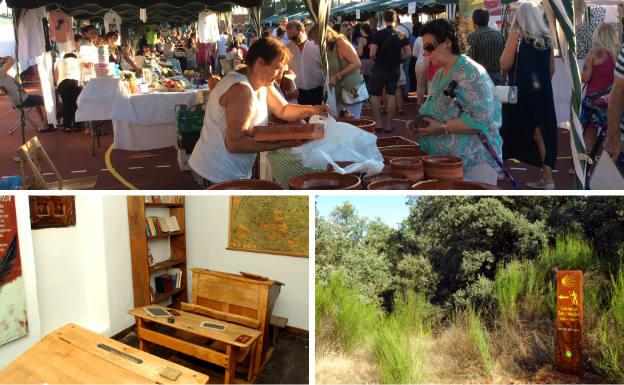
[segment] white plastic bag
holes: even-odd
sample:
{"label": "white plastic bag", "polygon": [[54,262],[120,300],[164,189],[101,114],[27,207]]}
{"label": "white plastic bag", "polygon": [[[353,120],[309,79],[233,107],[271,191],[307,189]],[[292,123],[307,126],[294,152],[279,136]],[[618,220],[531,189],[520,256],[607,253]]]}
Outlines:
{"label": "white plastic bag", "polygon": [[[366,173],[366,175],[374,175],[380,173],[384,166],[383,158],[376,145],[377,136],[348,123],[338,122],[332,117],[320,117],[316,116],[311,118],[310,123],[314,123],[318,121],[324,121],[325,127],[324,138],[310,142],[298,147],[290,149],[293,155],[301,157],[305,167],[319,169],[325,169],[329,163],[335,171],[341,174],[360,172]],[[348,161],[353,163],[343,168],[335,162]]]}
{"label": "white plastic bag", "polygon": [[338,111],[335,87],[331,87],[328,80],[326,79],[325,85],[324,89],[328,91],[328,95],[326,103],[329,106],[331,115],[335,117],[339,116],[339,111]]}

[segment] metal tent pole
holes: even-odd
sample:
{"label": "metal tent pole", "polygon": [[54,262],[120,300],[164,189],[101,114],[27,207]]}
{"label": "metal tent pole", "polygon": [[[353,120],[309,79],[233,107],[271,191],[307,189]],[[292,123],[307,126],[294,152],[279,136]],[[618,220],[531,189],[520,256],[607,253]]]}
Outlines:
{"label": "metal tent pole", "polygon": [[[21,71],[19,59],[19,54],[18,49],[19,45],[18,30],[18,24],[19,18],[18,13],[21,13],[22,8],[13,8],[12,14],[13,20],[13,26],[15,42],[15,51],[16,77],[16,81],[18,85],[18,90],[19,100],[22,101],[22,92]],[[26,144],[25,133],[25,114],[24,109],[21,104],[19,109],[20,115],[20,125],[22,140],[22,144]]]}

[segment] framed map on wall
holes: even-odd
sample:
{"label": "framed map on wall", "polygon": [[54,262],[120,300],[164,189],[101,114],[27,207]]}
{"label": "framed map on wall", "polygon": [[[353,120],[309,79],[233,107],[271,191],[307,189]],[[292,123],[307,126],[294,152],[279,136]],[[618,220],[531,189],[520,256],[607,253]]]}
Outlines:
{"label": "framed map on wall", "polygon": [[18,239],[15,200],[14,196],[0,196],[0,327],[0,345],[4,344],[27,335],[28,331],[24,283],[22,273]]}
{"label": "framed map on wall", "polygon": [[261,253],[305,257],[309,257],[309,198],[305,196],[232,196],[230,200],[230,213],[228,243],[227,249]]}

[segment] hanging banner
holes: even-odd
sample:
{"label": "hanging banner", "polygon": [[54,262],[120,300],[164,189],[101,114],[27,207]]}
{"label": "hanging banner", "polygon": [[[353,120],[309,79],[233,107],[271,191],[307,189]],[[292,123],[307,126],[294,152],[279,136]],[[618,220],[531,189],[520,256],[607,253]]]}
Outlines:
{"label": "hanging banner", "polygon": [[416,13],[416,2],[410,2],[408,5],[408,14],[411,14],[409,15]]}
{"label": "hanging banner", "polygon": [[498,26],[499,28],[502,23],[502,0],[484,0],[484,7],[488,12],[490,16],[490,21],[489,23],[491,27]]}
{"label": "hanging banner", "polygon": [[17,224],[15,202],[15,196],[0,196],[0,322],[3,326],[0,330],[0,345],[28,335],[28,323],[26,309],[25,293],[18,242]]}
{"label": "hanging banner", "polygon": [[578,374],[582,372],[582,349],[583,327],[583,275],[582,271],[576,270],[563,270],[557,272],[556,327],[557,336],[556,343],[556,363],[558,370],[571,374]]}
{"label": "hanging banner", "polygon": [[356,19],[359,20],[360,20],[361,16],[360,9],[357,9],[356,12]]}

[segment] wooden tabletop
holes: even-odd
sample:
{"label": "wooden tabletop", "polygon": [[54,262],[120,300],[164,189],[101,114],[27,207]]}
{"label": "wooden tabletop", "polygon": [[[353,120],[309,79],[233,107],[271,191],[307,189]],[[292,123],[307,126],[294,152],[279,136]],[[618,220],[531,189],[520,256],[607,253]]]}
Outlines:
{"label": "wooden tabletop", "polygon": [[[209,380],[206,375],[165,360],[85,329],[73,324],[69,324],[48,335],[19,357],[0,372],[0,383],[17,384],[47,383],[52,384],[129,384],[133,383],[140,384],[156,383],[165,384],[205,384]],[[167,367],[180,371],[180,376],[174,381],[159,375]],[[143,361],[139,363],[98,347],[99,343]]]}
{"label": "wooden tabletop", "polygon": [[[163,317],[153,317],[142,307],[127,311],[129,314],[145,320],[157,323],[200,336],[227,343],[234,346],[245,348],[251,345],[261,335],[260,331],[239,325],[180,310],[174,310],[181,315],[174,317],[176,322],[172,324],[167,322],[167,318]],[[200,327],[202,322],[211,322],[226,325],[226,329],[221,331]],[[242,335],[252,337],[244,343],[235,340]],[[147,307],[151,307],[161,308],[165,310],[172,310],[170,308],[158,305],[148,305]]]}

